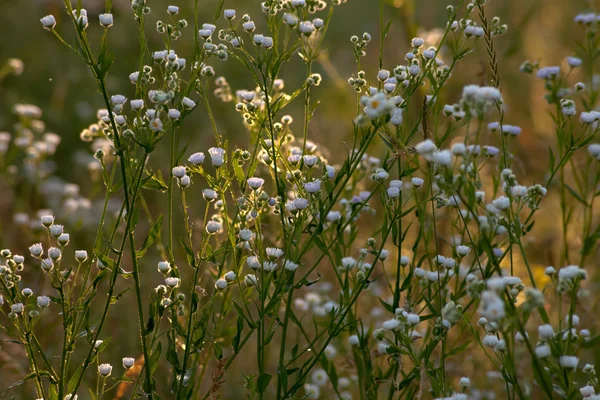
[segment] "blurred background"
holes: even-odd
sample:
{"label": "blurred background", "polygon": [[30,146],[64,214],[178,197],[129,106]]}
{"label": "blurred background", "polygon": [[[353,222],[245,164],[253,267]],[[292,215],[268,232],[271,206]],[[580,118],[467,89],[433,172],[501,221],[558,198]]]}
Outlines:
{"label": "blurred background", "polygon": [[[73,43],[73,33],[61,0],[32,0],[28,1],[5,1],[0,4],[0,30],[3,40],[0,55],[3,62],[10,58],[22,59],[25,69],[19,78],[5,79],[0,88],[0,126],[9,127],[15,118],[8,111],[14,103],[33,103],[42,108],[47,127],[61,135],[64,145],[58,150],[60,155],[72,154],[74,149],[86,147],[77,139],[81,129],[94,121],[95,110],[102,106],[102,100],[95,89],[95,83],[77,55],[69,51],[41,27],[38,19],[47,14],[55,14],[59,30],[69,43]],[[510,122],[523,127],[524,133],[520,139],[527,148],[539,145],[552,126],[545,110],[546,106],[542,98],[543,84],[519,73],[518,67],[525,59],[541,61],[542,65],[555,65],[574,52],[576,40],[582,39],[582,33],[572,21],[577,13],[590,9],[592,1],[571,0],[566,8],[562,2],[549,0],[507,0],[489,2],[490,15],[499,16],[509,27],[508,33],[497,41],[503,94],[507,104]],[[353,107],[339,107],[345,103],[354,104],[353,91],[346,81],[356,69],[349,40],[351,35],[371,32],[374,38],[367,49],[368,55],[376,56],[378,50],[378,9],[376,0],[351,0],[337,8],[324,47],[327,56],[322,60],[319,71],[326,78],[318,93],[322,100],[313,125],[313,139],[319,138],[326,145],[338,142],[338,133],[346,132],[353,115]],[[384,65],[390,69],[402,63],[411,38],[417,35],[437,34],[447,19],[446,6],[451,2],[435,0],[387,0],[386,19],[394,21],[387,40]],[[139,50],[136,38],[137,26],[131,15],[129,1],[114,0],[115,25],[110,32],[110,45],[116,60],[109,74],[109,91],[127,95],[133,91],[126,76],[137,68]],[[450,88],[460,88],[466,83],[481,83],[486,66],[483,45],[458,68],[441,100],[454,103],[461,93]],[[233,89],[249,88],[249,78],[235,62],[219,63],[213,61],[217,74],[226,76]],[[169,1],[155,0],[149,3],[153,11],[148,19],[147,30],[151,50],[162,49],[162,40],[153,28],[156,20],[164,17],[164,10]],[[225,7],[238,9],[238,15],[248,12],[261,25],[259,0],[226,0]],[[96,22],[98,14],[104,10],[104,2],[100,0],[84,0],[83,4],[90,13],[92,43],[102,33]],[[295,57],[282,71],[288,87],[297,87],[302,78],[302,61]],[[205,115],[197,112],[189,125],[190,137],[201,139],[209,129],[203,122]],[[232,138],[245,134],[239,128],[239,118],[221,118],[222,129]],[[200,4],[200,22],[211,21],[216,4],[216,0],[202,0]],[[183,57],[191,52],[191,24],[176,45],[178,54]],[[182,17],[192,21],[193,0],[179,1]],[[377,56],[362,59],[363,70],[374,74],[378,63]],[[235,115],[230,105],[214,102],[220,115]],[[68,166],[70,157],[59,157]]]}
{"label": "blurred background", "polygon": [[[104,106],[91,73],[78,56],[62,45],[40,25],[39,18],[52,13],[57,19],[57,29],[68,43],[74,43],[73,29],[65,13],[62,0],[38,0],[8,1],[0,1],[0,68],[13,58],[21,60],[24,68],[19,76],[8,74],[0,83],[0,131],[10,131],[17,120],[11,110],[15,103],[30,103],[41,107],[47,131],[57,133],[63,139],[54,158],[54,176],[79,184],[83,193],[92,194],[98,189],[88,182],[88,171],[79,167],[82,158],[90,158],[89,145],[78,138],[81,130],[96,121],[95,111]],[[506,105],[506,123],[521,126],[524,132],[511,144],[516,157],[514,170],[522,184],[542,183],[547,172],[549,146],[555,144],[554,128],[544,96],[543,81],[519,72],[519,67],[524,60],[540,61],[541,65],[564,65],[565,56],[577,55],[577,43],[583,39],[583,31],[572,21],[576,14],[594,9],[594,0],[489,0],[488,17],[498,16],[510,29],[496,41],[501,79],[500,85]],[[323,48],[324,54],[314,69],[323,76],[323,84],[314,92],[321,102],[310,125],[309,137],[325,149],[335,149],[351,138],[356,97],[346,81],[356,70],[349,36],[370,32],[373,37],[361,66],[373,78],[378,68],[378,40],[379,22],[377,0],[349,0],[336,9]],[[385,45],[384,67],[390,70],[403,62],[412,37],[421,36],[435,43],[446,22],[448,0],[386,0],[385,20],[394,20]],[[138,67],[137,25],[132,17],[129,0],[113,0],[115,24],[109,31],[109,42],[116,59],[108,75],[108,91],[131,97],[135,90],[127,76]],[[528,250],[534,265],[540,270],[556,263],[561,238],[558,200],[552,193],[544,202]],[[439,104],[456,103],[465,84],[486,84],[489,68],[483,43],[457,67],[447,87],[439,96]],[[162,40],[154,28],[156,20],[165,18],[167,4],[180,5],[180,17],[188,19],[190,25],[175,46],[180,57],[191,57],[193,41],[193,0],[153,0],[148,3],[152,9],[146,31],[152,51],[162,49]],[[0,177],[0,203],[0,247],[26,253],[28,238],[15,234],[13,219],[15,212],[27,211],[27,206],[19,202]],[[186,121],[182,134],[182,143],[191,142],[190,151],[205,151],[215,143],[204,108],[200,107]],[[232,103],[222,103],[214,98],[213,104],[219,129],[236,146],[247,148],[248,136]],[[251,77],[235,61],[225,62],[211,61],[217,75],[225,75],[233,90],[253,88]],[[0,368],[15,374],[1,372],[0,387],[0,394],[26,366],[18,359],[18,351],[9,348],[5,356],[0,356]],[[239,17],[248,12],[257,23],[259,32],[264,27],[259,0],[225,0],[225,8],[236,8]],[[299,57],[293,57],[281,72],[287,88],[297,88],[304,81],[304,66]],[[88,9],[91,42],[98,45],[101,30],[97,23],[97,15],[104,11],[104,0],[83,0],[83,6]],[[131,320],[113,312],[110,316],[110,332],[117,334],[124,329],[137,329]],[[217,0],[201,0],[200,23],[212,20]],[[128,335],[116,345],[115,361],[121,358],[128,347],[136,346],[134,335]],[[297,120],[301,120],[302,104],[300,100],[287,111]],[[80,248],[91,248],[90,239],[86,244],[84,223],[77,239]],[[581,245],[579,230],[568,236],[574,249]],[[232,395],[242,391],[240,379],[231,377],[240,387],[223,389]],[[326,155],[334,163],[342,160],[346,155],[330,152]],[[580,70],[568,78],[574,83],[585,78]],[[384,156],[384,146],[371,150],[374,156]],[[160,212],[163,204],[150,200],[150,206]],[[595,304],[589,304],[586,309],[590,316],[597,310]],[[49,325],[48,329],[60,330],[58,326]],[[166,145],[158,151],[167,154]],[[147,282],[149,289],[157,282]],[[71,238],[78,232],[71,230]]]}

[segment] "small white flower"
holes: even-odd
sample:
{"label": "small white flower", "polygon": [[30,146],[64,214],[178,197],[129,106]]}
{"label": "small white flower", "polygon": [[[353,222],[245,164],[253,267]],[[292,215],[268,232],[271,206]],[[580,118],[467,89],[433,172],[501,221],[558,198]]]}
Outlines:
{"label": "small white flower", "polygon": [[296,210],[302,210],[308,207],[309,203],[310,202],[306,199],[302,198],[297,198],[293,200],[293,205]]}
{"label": "small white flower", "polygon": [[551,355],[551,350],[549,346],[545,344],[537,347],[536,346],[535,352],[537,357],[541,359],[545,358]]}
{"label": "small white flower", "polygon": [[353,257],[343,257],[341,261],[343,268],[347,270],[354,268],[356,266],[357,262]]}
{"label": "small white flower", "polygon": [[306,398],[311,399],[319,399],[321,395],[320,387],[314,384],[306,383],[303,386],[304,390],[306,393]]}
{"label": "small white flower", "polygon": [[196,105],[196,103],[191,99],[187,97],[184,97],[182,101],[183,106],[187,109],[191,109],[195,107]]}
{"label": "small white flower", "polygon": [[600,112],[590,111],[592,112],[583,112],[580,114],[580,118],[581,122],[588,124],[590,124],[599,120],[600,118]]}
{"label": "small white flower", "polygon": [[329,380],[327,373],[322,369],[317,369],[315,370],[314,370],[311,376],[311,378],[314,384],[318,386],[322,386],[326,384]]}
{"label": "small white flower", "polygon": [[292,272],[294,271],[298,268],[298,264],[293,262],[289,260],[285,260],[283,264],[284,269],[285,269]]}
{"label": "small white flower", "polygon": [[224,160],[225,150],[221,148],[213,147],[208,150],[212,163],[213,166],[218,167],[222,166],[224,162]]}
{"label": "small white flower", "polygon": [[560,356],[559,361],[560,366],[566,369],[576,369],[578,365],[579,361],[579,358],[575,356],[571,356],[563,355],[564,356]]}
{"label": "small white flower", "polygon": [[526,340],[525,339],[526,336],[528,339],[529,335],[527,334],[527,332],[525,338],[522,333],[520,332],[516,332],[515,337],[515,341],[522,343]]}
{"label": "small white flower", "polygon": [[315,31],[315,27],[311,21],[301,21],[298,28],[300,32],[307,36],[309,36]]}
{"label": "small white flower", "polygon": [[446,167],[451,165],[452,163],[452,152],[449,150],[440,150],[442,151],[437,151],[432,154],[431,159],[432,162],[437,165],[446,166]]}
{"label": "small white flower", "polygon": [[458,255],[463,257],[468,255],[471,249],[470,247],[462,245],[460,245],[456,247],[456,251]]}
{"label": "small white flower", "polygon": [[266,48],[268,49],[272,48],[274,44],[273,39],[272,37],[264,37],[261,42],[261,45]]}
{"label": "small white flower", "polygon": [[389,182],[389,186],[392,187],[400,189],[402,189],[403,183],[401,180],[392,180]]}
{"label": "small white flower", "polygon": [[254,270],[260,268],[261,263],[257,256],[251,256],[247,258],[246,262],[248,266],[248,267]]}
{"label": "small white flower", "polygon": [[107,28],[113,25],[113,15],[110,13],[104,13],[99,15],[99,21],[101,25]]}
{"label": "small white flower", "polygon": [[424,39],[417,37],[416,37],[412,39],[411,42],[412,47],[417,48],[421,47],[425,43]]}
{"label": "small white flower", "polygon": [[40,20],[44,28],[48,30],[53,30],[56,25],[56,21],[54,16],[52,15],[47,15]]}
{"label": "small white flower", "polygon": [[420,66],[416,64],[412,64],[409,68],[409,74],[414,77],[418,75],[421,71]]}
{"label": "small white flower", "polygon": [[566,325],[577,326],[579,325],[579,319],[578,315],[574,314],[570,315],[572,316],[566,315],[565,318],[565,323]]}
{"label": "small white flower", "polygon": [[428,49],[423,51],[423,55],[427,60],[432,59],[434,58],[436,54],[436,50],[434,48],[430,48]]}
{"label": "small white flower", "polygon": [[181,114],[179,110],[175,109],[169,109],[168,111],[168,115],[170,119],[174,120],[178,120],[179,119]]}
{"label": "small white flower", "polygon": [[179,179],[178,184],[181,188],[187,188],[191,183],[191,178],[187,175],[186,175]]}
{"label": "small white flower", "polygon": [[499,149],[493,146],[487,146],[487,145],[483,147],[485,154],[489,156],[489,157],[493,157],[499,154]]}
{"label": "small white flower", "polygon": [[383,69],[379,71],[377,75],[378,80],[379,80],[382,82],[386,80],[390,77],[390,71],[388,70]]}
{"label": "small white flower", "polygon": [[428,139],[419,143],[415,146],[415,149],[419,154],[424,155],[428,155],[436,151],[437,150],[437,146],[430,140]]}
{"label": "small white flower", "polygon": [[321,187],[321,180],[317,179],[316,179],[311,182],[308,182],[304,183],[304,187],[307,192],[313,194],[319,191]]}
{"label": "small white flower", "polygon": [[410,313],[406,316],[406,318],[407,322],[411,325],[417,325],[420,321],[420,317],[418,314]]}
{"label": "small white flower", "polygon": [[123,105],[126,101],[127,100],[125,96],[118,94],[116,95],[112,95],[110,99],[112,104],[115,105]]}
{"label": "small white flower", "polygon": [[389,250],[383,249],[382,249],[379,255],[379,259],[382,260],[386,260],[389,255]]}
{"label": "small white flower", "polygon": [[372,97],[364,96],[361,99],[361,103],[364,107],[364,111],[366,115],[369,119],[377,119],[383,115],[388,113],[394,108],[394,104],[389,100],[386,94],[382,92],[378,92],[371,96]]}
{"label": "small white flower", "polygon": [[411,183],[414,187],[418,188],[422,186],[424,182],[424,180],[420,178],[416,177],[415,177],[411,179]]}
{"label": "small white flower", "polygon": [[490,277],[486,282],[487,288],[494,291],[498,293],[502,291],[503,291],[507,284],[506,279],[503,277]]}
{"label": "small white flower", "polygon": [[41,243],[37,243],[29,247],[30,252],[33,257],[38,258],[43,254],[43,247]]}
{"label": "small white flower", "polygon": [[581,59],[582,58],[574,57],[567,57],[567,64],[569,64],[569,67],[574,68],[580,67],[583,62]]}
{"label": "small white flower", "polygon": [[318,160],[318,158],[317,156],[309,155],[304,155],[302,158],[304,163],[307,167],[311,167],[315,166]]}
{"label": "small white flower", "polygon": [[42,270],[48,272],[52,270],[54,266],[54,262],[53,261],[51,258],[46,258],[42,260],[41,265]]}
{"label": "small white flower", "polygon": [[53,237],[57,238],[61,235],[63,234],[63,225],[57,225],[55,224],[50,226],[50,233]]}
{"label": "small white flower", "polygon": [[247,180],[248,185],[251,189],[256,190],[260,189],[263,185],[265,181],[264,180],[264,179],[257,177],[252,177]]}
{"label": "small white flower", "polygon": [[387,190],[388,197],[393,198],[395,198],[399,197],[400,193],[400,189],[396,187],[389,187]]}
{"label": "small white flower", "polygon": [[203,189],[203,198],[209,202],[216,200],[218,198],[218,194],[215,190],[209,188]]}
{"label": "small white flower", "polygon": [[504,303],[500,297],[493,291],[483,291],[481,294],[481,300],[479,312],[485,318],[491,321],[497,321],[502,319],[505,315],[505,307]]}
{"label": "small white flower", "polygon": [[267,256],[268,257],[272,259],[276,259],[280,257],[284,254],[284,251],[281,249],[273,247],[267,247],[265,251]]}
{"label": "small white flower", "polygon": [[128,369],[132,368],[135,364],[135,359],[131,357],[124,357],[122,360],[123,367],[126,369]]}
{"label": "small white flower", "polygon": [[585,269],[582,269],[575,265],[572,265],[561,268],[558,272],[559,281],[567,281],[572,280],[578,278],[583,279],[587,279],[587,273]]}
{"label": "small white flower", "polygon": [[236,277],[236,275],[233,271],[229,271],[224,275],[224,279],[228,282],[232,282],[235,281]]}
{"label": "small white flower", "polygon": [[557,76],[560,72],[560,67],[558,66],[550,66],[548,67],[544,67],[539,69],[537,73],[537,77],[541,79],[551,79]]}
{"label": "small white flower", "polygon": [[180,279],[176,277],[169,277],[165,278],[165,285],[171,288],[175,288],[179,286],[180,284]]}
{"label": "small white flower", "polygon": [[201,165],[204,163],[205,157],[204,153],[202,152],[197,152],[193,154],[192,153],[188,159],[189,162],[194,165]]}
{"label": "small white flower", "polygon": [[149,128],[154,132],[158,132],[162,131],[163,127],[162,121],[158,118],[154,118],[150,123]]}
{"label": "small white flower", "polygon": [[186,176],[186,170],[184,166],[177,166],[172,169],[172,173],[175,178],[181,179],[182,177]]}
{"label": "small white flower", "polygon": [[262,269],[265,271],[269,272],[274,270],[277,268],[277,264],[274,262],[268,261],[266,261],[262,263]]}
{"label": "small white flower", "polygon": [[172,15],[176,15],[179,11],[179,7],[174,5],[171,5],[167,7],[167,12]]}
{"label": "small white flower", "polygon": [[130,103],[132,109],[137,110],[142,109],[144,106],[144,100],[142,99],[133,99],[135,100],[131,100]]}
{"label": "small white flower", "polygon": [[21,303],[16,303],[11,306],[11,312],[15,314],[21,314],[24,310],[25,306]]}
{"label": "small white flower", "polygon": [[401,327],[401,323],[399,320],[395,319],[391,319],[386,321],[382,324],[383,329],[392,331],[397,330]]}
{"label": "small white flower", "polygon": [[206,40],[212,36],[213,31],[209,29],[200,29],[198,32],[198,36]]}
{"label": "small white flower", "polygon": [[398,126],[402,124],[403,120],[403,111],[401,108],[397,108],[392,111],[392,112],[390,121],[393,125]]}
{"label": "small white flower", "polygon": [[215,283],[215,287],[219,290],[223,290],[227,288],[228,284],[226,280],[222,278],[219,278]]}
{"label": "small white flower", "polygon": [[600,143],[593,143],[588,146],[588,152],[590,156],[596,159],[599,159],[600,161]]}
{"label": "small white flower", "polygon": [[251,287],[256,285],[258,281],[257,277],[256,276],[252,274],[249,274],[244,277],[244,282],[247,286]]}
{"label": "small white flower", "polygon": [[327,176],[329,179],[333,179],[335,175],[335,169],[333,166],[327,165],[325,166],[326,170]]}
{"label": "small white flower", "polygon": [[44,215],[40,217],[41,222],[43,226],[47,227],[51,226],[54,222],[54,216],[50,215]]}
{"label": "small white flower", "polygon": [[506,351],[506,341],[500,338],[494,347],[494,350],[499,352],[503,352]]}
{"label": "small white flower", "polygon": [[249,229],[241,229],[238,235],[239,239],[243,241],[247,241],[251,240],[252,236],[252,231]]}
{"label": "small white flower", "polygon": [[212,220],[208,222],[206,226],[206,231],[210,234],[214,234],[220,231],[222,227],[222,225],[221,223],[217,221]]}
{"label": "small white flower", "polygon": [[50,302],[50,298],[46,296],[38,296],[37,299],[37,305],[41,308],[45,308],[49,306]]}
{"label": "small white flower", "polygon": [[229,20],[230,20],[234,19],[236,15],[236,11],[233,9],[225,9],[224,12],[224,17]]}
{"label": "small white flower", "polygon": [[551,339],[554,335],[554,331],[551,325],[549,324],[543,324],[538,327],[538,331],[540,339],[545,340]]}
{"label": "small white flower", "polygon": [[158,264],[158,271],[161,273],[166,275],[167,274],[171,271],[171,267],[169,262],[167,261],[160,261]]}
{"label": "small white flower", "polygon": [[466,147],[464,143],[456,143],[452,146],[451,151],[455,156],[464,156],[466,153]]}
{"label": "small white flower", "polygon": [[588,385],[581,388],[580,387],[580,392],[583,397],[585,398],[589,398],[594,395],[595,395],[595,390],[593,386],[589,385]]}
{"label": "small white flower", "polygon": [[512,187],[511,186],[510,192],[511,190],[511,195],[516,198],[521,198],[526,196],[527,194],[527,187],[521,185],[517,185]]}
{"label": "small white flower", "polygon": [[105,364],[100,364],[98,367],[98,371],[101,377],[107,377],[111,374],[112,370],[112,366],[110,364],[104,363]]}
{"label": "small white flower", "polygon": [[500,196],[499,198],[493,200],[492,203],[493,206],[502,211],[506,210],[510,208],[510,199],[504,196]]}
{"label": "small white flower", "polygon": [[468,36],[482,37],[483,36],[485,32],[483,28],[484,27],[479,26],[467,25],[465,29],[465,35]]}
{"label": "small white flower", "polygon": [[389,174],[385,169],[379,168],[378,168],[372,176],[371,179],[372,179],[376,181],[382,181],[386,180],[389,176]]}
{"label": "small white flower", "polygon": [[253,32],[255,29],[255,25],[253,21],[246,21],[248,22],[244,22],[242,26],[245,31],[249,32]]}
{"label": "small white flower", "polygon": [[331,222],[335,222],[340,220],[341,218],[341,213],[337,211],[330,211],[327,215],[326,217],[327,221]]}
{"label": "small white flower", "polygon": [[255,34],[253,37],[253,41],[255,45],[260,46],[261,46],[262,42],[264,38],[264,35],[260,34]]}
{"label": "small white flower", "polygon": [[498,339],[495,335],[489,334],[485,336],[482,341],[482,344],[487,347],[493,348],[497,345],[498,341]]}

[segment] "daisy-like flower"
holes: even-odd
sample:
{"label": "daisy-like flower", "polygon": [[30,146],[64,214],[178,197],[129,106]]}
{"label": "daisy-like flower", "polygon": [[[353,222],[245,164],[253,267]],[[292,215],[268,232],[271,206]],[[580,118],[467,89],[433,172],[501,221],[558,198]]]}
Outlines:
{"label": "daisy-like flower", "polygon": [[361,103],[364,107],[364,112],[367,117],[371,119],[376,119],[384,115],[389,113],[394,107],[393,103],[389,100],[386,94],[382,92],[379,92],[374,95],[370,97],[368,96],[363,96],[361,99]]}
{"label": "daisy-like flower", "polygon": [[215,147],[213,147],[208,150],[212,163],[213,166],[218,167],[222,166],[224,162],[225,150],[221,148]]}

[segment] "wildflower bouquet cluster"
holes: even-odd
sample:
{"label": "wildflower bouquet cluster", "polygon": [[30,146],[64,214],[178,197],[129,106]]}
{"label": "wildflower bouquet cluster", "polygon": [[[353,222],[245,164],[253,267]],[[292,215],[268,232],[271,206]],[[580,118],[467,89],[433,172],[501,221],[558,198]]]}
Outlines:
{"label": "wildflower bouquet cluster", "polygon": [[[383,52],[390,29],[382,1],[372,1],[380,13],[378,45],[369,32],[350,37],[349,46],[357,66],[347,84],[357,112],[336,152],[327,151],[312,132],[323,77],[319,68],[330,23],[345,0],[266,0],[255,15],[241,15],[219,0],[213,18],[202,21],[197,0],[189,19],[175,4],[164,10],[151,9],[147,0],[131,0],[131,16],[139,28],[139,67],[129,75],[121,93],[108,92],[106,80],[115,61],[110,50],[112,25],[119,23],[107,1],[105,12],[95,16],[65,0],[67,23],[60,24],[52,14],[41,19],[42,26],[84,61],[94,78],[103,107],[80,136],[89,145],[83,173],[93,183],[88,190],[55,178],[51,160],[61,136],[46,132],[39,107],[17,104],[14,134],[0,133],[0,168],[17,193],[31,195],[31,208],[14,214],[14,223],[32,243],[28,251],[3,249],[0,254],[0,324],[4,337],[20,346],[29,372],[6,390],[46,399],[129,397],[188,399],[238,398],[266,399],[487,398],[600,398],[600,387],[589,350],[598,343],[593,320],[577,316],[585,311],[587,267],[595,265],[600,228],[594,203],[600,181],[597,101],[598,89],[594,71],[598,50],[598,20],[593,13],[576,17],[586,41],[564,67],[525,62],[520,69],[542,80],[557,139],[550,144],[548,174],[538,183],[520,174],[514,148],[523,129],[512,124],[503,96],[495,41],[509,29],[498,17],[489,18],[485,0],[447,6],[447,23],[433,43],[416,36],[406,46],[407,53],[387,63]],[[554,267],[533,265],[530,254],[535,218],[552,192],[559,196],[562,237]],[[467,83],[459,94],[447,91],[454,72],[479,49],[486,54],[490,78],[482,84]],[[212,111],[216,102],[228,104],[246,138],[244,146],[234,146]],[[214,134],[202,149],[188,143],[193,127],[185,123],[191,113],[201,113]],[[248,88],[235,88],[218,72],[223,62],[241,64]],[[126,309],[134,310],[136,331],[110,326],[109,317]],[[301,61],[305,74],[300,85],[290,88],[281,75],[287,66]],[[153,49],[146,37],[151,17],[165,48]],[[46,344],[45,320],[61,321],[51,347]],[[380,58],[377,71],[363,71],[364,57]],[[132,343],[126,354],[115,353],[116,340]],[[191,36],[192,53],[182,54],[180,42]],[[101,29],[100,43],[93,43],[87,33]],[[62,37],[68,28],[75,31],[74,44]],[[573,233],[581,240],[576,249],[567,238]],[[299,104],[301,117],[290,116]]]}

